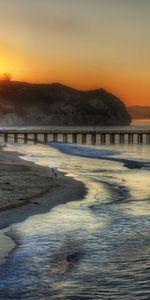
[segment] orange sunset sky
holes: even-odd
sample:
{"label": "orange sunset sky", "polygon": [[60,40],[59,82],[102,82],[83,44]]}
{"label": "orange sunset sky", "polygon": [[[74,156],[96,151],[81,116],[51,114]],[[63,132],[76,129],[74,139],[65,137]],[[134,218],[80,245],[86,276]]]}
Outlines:
{"label": "orange sunset sky", "polygon": [[150,105],[150,0],[12,0],[0,0],[0,74],[7,72],[12,74],[14,80],[33,82],[58,82],[81,89],[104,88],[118,96],[128,105]]}

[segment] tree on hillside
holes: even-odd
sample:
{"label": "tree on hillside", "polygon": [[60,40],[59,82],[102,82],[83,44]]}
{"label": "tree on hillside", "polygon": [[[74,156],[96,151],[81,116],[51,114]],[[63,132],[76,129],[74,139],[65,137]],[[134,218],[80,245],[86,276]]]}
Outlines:
{"label": "tree on hillside", "polygon": [[12,77],[10,73],[5,73],[2,75],[0,75],[0,81],[9,82],[11,81]]}

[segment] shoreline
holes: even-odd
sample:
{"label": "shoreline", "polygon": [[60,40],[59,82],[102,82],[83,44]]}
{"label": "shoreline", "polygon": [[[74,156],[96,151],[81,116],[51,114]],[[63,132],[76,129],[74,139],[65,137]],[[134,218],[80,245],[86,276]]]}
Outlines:
{"label": "shoreline", "polygon": [[[6,204],[0,202],[0,230],[10,226],[11,224],[23,222],[24,220],[33,215],[45,213],[49,211],[57,205],[61,205],[66,203],[70,201],[77,201],[83,199],[86,194],[87,189],[83,183],[71,177],[67,177],[64,173],[60,172],[58,177],[55,179],[50,177],[50,168],[48,167],[38,165],[33,162],[28,161],[22,159],[18,157],[19,154],[15,152],[3,151],[1,149],[1,164],[3,167],[0,172],[7,171],[8,174],[4,176],[0,175],[0,183],[3,187],[4,191],[9,188],[9,191],[7,191],[7,197],[8,199],[13,192],[14,199],[10,202]],[[16,179],[22,182],[15,182],[15,187],[13,181],[16,173],[18,175]],[[7,179],[6,183],[2,178]],[[13,169],[13,173],[11,175],[11,169]],[[30,187],[30,191],[26,190]],[[21,186],[22,191],[19,190]],[[11,189],[14,187],[15,191]],[[27,195],[24,195],[25,191]],[[18,187],[18,191],[16,191]]]}

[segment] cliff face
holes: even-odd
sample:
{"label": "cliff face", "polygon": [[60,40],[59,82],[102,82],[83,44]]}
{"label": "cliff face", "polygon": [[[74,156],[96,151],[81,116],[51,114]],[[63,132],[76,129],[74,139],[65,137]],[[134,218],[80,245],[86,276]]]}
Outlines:
{"label": "cliff face", "polygon": [[117,98],[111,94],[101,89],[89,91],[80,91],[58,84],[33,84],[14,82],[5,83],[0,81],[0,125],[94,125],[127,125],[130,123],[131,119],[123,103]]}

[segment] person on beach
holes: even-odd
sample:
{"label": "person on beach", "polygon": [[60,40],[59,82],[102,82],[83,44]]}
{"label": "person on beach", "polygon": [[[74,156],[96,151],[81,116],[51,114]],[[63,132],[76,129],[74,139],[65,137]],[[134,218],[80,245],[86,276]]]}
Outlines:
{"label": "person on beach", "polygon": [[54,178],[57,178],[58,174],[58,169],[56,168],[54,168]]}
{"label": "person on beach", "polygon": [[53,179],[54,176],[54,168],[51,169],[51,175]]}
{"label": "person on beach", "polygon": [[57,168],[53,168],[51,169],[52,177],[55,178],[58,176],[58,169]]}

